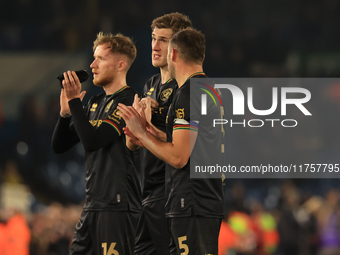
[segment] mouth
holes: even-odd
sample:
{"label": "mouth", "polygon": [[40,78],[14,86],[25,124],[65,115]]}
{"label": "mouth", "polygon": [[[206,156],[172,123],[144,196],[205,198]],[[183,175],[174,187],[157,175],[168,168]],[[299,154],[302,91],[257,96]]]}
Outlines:
{"label": "mouth", "polygon": [[159,54],[153,54],[153,59],[155,60],[160,58],[162,56]]}

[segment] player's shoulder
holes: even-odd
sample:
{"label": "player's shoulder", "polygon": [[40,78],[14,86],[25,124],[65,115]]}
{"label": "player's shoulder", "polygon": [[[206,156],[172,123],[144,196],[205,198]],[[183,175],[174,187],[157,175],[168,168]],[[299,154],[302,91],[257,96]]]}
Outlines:
{"label": "player's shoulder", "polygon": [[162,74],[158,73],[153,75],[146,81],[146,84],[150,85],[154,85],[155,83],[159,83],[159,82],[161,79],[161,75]]}
{"label": "player's shoulder", "polygon": [[171,79],[166,83],[162,85],[165,85],[164,88],[170,88],[174,91],[176,91],[178,89],[178,85],[176,80],[175,79]]}
{"label": "player's shoulder", "polygon": [[177,89],[173,98],[172,105],[173,103],[174,107],[178,107],[180,105],[188,105],[190,102],[190,86],[188,89],[188,86],[181,86],[181,87]]}
{"label": "player's shoulder", "polygon": [[159,73],[156,74],[147,79],[147,81],[146,81],[142,91],[142,97],[146,97],[148,94],[146,93],[150,92],[150,89],[154,90],[157,85],[160,84],[161,78],[161,74]]}
{"label": "player's shoulder", "polygon": [[148,89],[155,86],[156,85],[160,83],[161,79],[161,75],[162,74],[159,73],[155,74],[148,78],[146,82],[145,83],[144,90],[147,89]]}
{"label": "player's shoulder", "polygon": [[128,86],[127,86],[117,93],[111,98],[117,103],[122,103],[126,105],[132,105],[134,98],[137,93],[134,89]]}
{"label": "player's shoulder", "polygon": [[124,90],[120,91],[122,92],[122,94],[129,96],[133,95],[131,96],[135,97],[133,96],[137,93],[136,90],[131,87],[127,86]]}
{"label": "player's shoulder", "polygon": [[178,89],[176,93],[177,94],[179,95],[177,96],[184,97],[188,97],[189,99],[190,95],[190,83],[187,82],[184,84],[179,88]]}
{"label": "player's shoulder", "polygon": [[101,94],[94,95],[88,100],[88,104],[90,104],[94,102],[97,102],[101,100],[105,97],[105,93],[99,93]]}

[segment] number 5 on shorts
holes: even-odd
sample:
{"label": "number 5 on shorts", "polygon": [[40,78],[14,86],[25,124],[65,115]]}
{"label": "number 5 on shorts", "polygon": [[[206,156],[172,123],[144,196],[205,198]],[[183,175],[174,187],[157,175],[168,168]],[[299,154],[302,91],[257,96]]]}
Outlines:
{"label": "number 5 on shorts", "polygon": [[117,243],[111,243],[111,244],[108,250],[107,249],[107,243],[102,243],[103,253],[103,255],[119,255],[119,252],[118,251],[114,249],[116,244]]}
{"label": "number 5 on shorts", "polygon": [[178,237],[179,249],[184,249],[184,253],[183,251],[180,255],[188,255],[189,253],[189,248],[186,243],[185,245],[184,243],[182,242],[187,240],[187,236],[181,236],[183,237]]}

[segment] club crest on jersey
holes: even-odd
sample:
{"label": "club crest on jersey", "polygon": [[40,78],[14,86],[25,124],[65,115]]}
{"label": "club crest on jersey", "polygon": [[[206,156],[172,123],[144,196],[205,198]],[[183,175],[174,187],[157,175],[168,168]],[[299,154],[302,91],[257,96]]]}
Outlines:
{"label": "club crest on jersey", "polygon": [[184,119],[185,113],[184,112],[184,108],[182,108],[175,110],[176,112],[176,117],[179,119]]}
{"label": "club crest on jersey", "polygon": [[147,91],[147,95],[151,95],[155,89],[153,86],[152,89],[151,87],[148,93]]}
{"label": "club crest on jersey", "polygon": [[96,112],[96,109],[98,105],[99,104],[93,103],[95,104],[92,104],[90,111],[94,112],[95,110]]}
{"label": "club crest on jersey", "polygon": [[160,96],[160,98],[162,101],[166,101],[170,96],[172,94],[173,90],[172,88],[167,88],[169,89],[165,89],[164,92],[163,90]]}
{"label": "club crest on jersey", "polygon": [[105,108],[105,112],[108,112],[114,100],[110,101],[112,102],[109,102]]}

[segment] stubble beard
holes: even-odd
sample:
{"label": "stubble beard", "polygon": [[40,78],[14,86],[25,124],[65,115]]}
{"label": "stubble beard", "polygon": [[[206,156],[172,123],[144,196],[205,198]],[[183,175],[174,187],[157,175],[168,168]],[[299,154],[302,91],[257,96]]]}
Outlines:
{"label": "stubble beard", "polygon": [[99,80],[98,81],[95,77],[93,80],[93,84],[96,86],[100,87],[104,87],[110,83],[112,83],[113,79],[112,77],[109,78],[108,76],[107,78]]}

